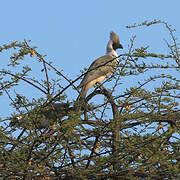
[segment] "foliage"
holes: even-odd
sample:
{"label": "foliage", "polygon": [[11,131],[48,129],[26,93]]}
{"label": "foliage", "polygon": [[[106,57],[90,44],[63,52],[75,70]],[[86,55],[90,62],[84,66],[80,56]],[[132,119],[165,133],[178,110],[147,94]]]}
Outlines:
{"label": "foliage", "polygon": [[[71,80],[60,71],[42,55],[38,52],[36,47],[31,47],[31,41],[16,42],[4,45],[0,47],[0,53],[10,52],[10,62],[7,67],[3,67],[0,71],[0,95],[10,103],[9,110],[14,112],[6,117],[1,117],[0,128],[0,177],[10,179],[96,179],[176,179],[180,178],[180,120],[179,97],[180,84],[179,74],[180,62],[178,44],[174,34],[174,30],[166,22],[155,20],[151,22],[145,22],[126,27],[131,28],[158,25],[164,25],[170,35],[171,41],[164,40],[170,53],[161,54],[149,51],[149,46],[143,47],[135,47],[136,36],[130,39],[129,49],[127,53],[118,55],[120,60],[115,74],[104,82],[102,88],[96,87],[93,92],[89,94],[84,102],[77,102],[75,95],[72,99],[68,98],[67,90],[79,94],[75,84],[86,72],[82,73],[77,79]],[[31,59],[31,63],[38,63],[39,71],[39,75],[32,67],[28,66],[27,59]],[[27,85],[35,95],[28,97],[28,93],[21,90]],[[94,97],[99,97],[98,102]],[[109,90],[103,88],[108,86]],[[68,85],[64,85],[65,80]]]}

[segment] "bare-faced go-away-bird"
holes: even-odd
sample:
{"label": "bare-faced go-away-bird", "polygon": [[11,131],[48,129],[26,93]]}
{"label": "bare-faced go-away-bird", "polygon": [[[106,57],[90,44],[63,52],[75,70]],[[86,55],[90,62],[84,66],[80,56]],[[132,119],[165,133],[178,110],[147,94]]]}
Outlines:
{"label": "bare-faced go-away-bird", "polygon": [[120,43],[119,37],[118,36],[115,32],[111,32],[110,35],[110,39],[108,42],[107,46],[106,55],[100,57],[93,62],[90,66],[87,72],[81,82],[78,88],[82,88],[81,92],[78,99],[81,98],[85,98],[86,95],[88,91],[91,87],[97,83],[101,84],[104,79],[113,74],[117,66],[118,62],[118,55],[116,51],[116,49],[121,48],[122,50],[123,46]]}

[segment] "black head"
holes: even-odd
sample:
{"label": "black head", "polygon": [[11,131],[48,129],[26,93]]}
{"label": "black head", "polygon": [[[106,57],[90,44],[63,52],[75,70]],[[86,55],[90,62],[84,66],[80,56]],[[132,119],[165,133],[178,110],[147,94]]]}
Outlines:
{"label": "black head", "polygon": [[113,48],[114,50],[119,49],[117,48],[123,49],[123,46],[119,43],[120,44],[114,43],[113,44]]}

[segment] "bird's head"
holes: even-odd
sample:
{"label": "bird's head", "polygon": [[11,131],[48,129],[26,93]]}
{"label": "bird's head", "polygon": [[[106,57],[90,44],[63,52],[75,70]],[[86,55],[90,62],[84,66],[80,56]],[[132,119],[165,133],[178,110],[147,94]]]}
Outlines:
{"label": "bird's head", "polygon": [[119,49],[117,48],[123,49],[123,47],[120,42],[119,37],[116,33],[112,31],[110,34],[110,40],[112,41],[112,45],[114,50]]}

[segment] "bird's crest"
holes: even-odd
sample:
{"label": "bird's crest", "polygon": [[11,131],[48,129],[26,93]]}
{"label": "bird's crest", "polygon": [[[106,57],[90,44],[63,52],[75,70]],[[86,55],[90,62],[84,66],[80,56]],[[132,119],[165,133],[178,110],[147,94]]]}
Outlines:
{"label": "bird's crest", "polygon": [[119,36],[114,32],[112,31],[110,34],[110,39],[114,42],[112,43],[119,44],[120,44]]}

